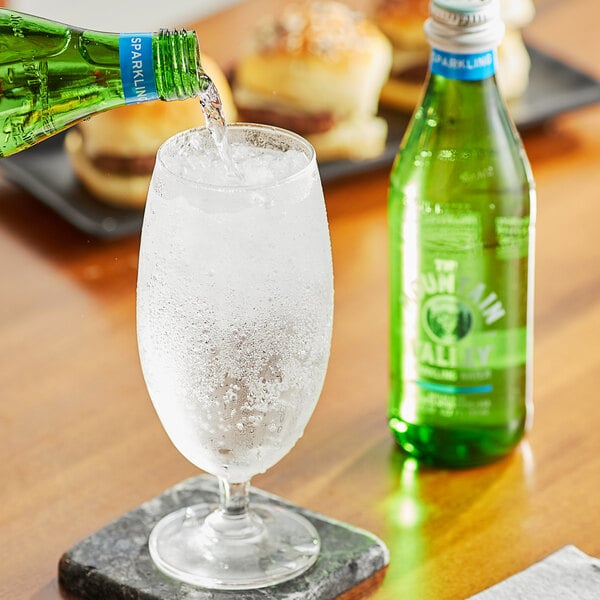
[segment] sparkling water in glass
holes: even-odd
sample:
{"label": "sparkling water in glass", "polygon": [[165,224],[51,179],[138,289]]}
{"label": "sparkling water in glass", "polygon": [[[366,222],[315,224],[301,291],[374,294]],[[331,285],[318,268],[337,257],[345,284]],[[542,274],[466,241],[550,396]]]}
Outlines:
{"label": "sparkling water in glass", "polygon": [[333,307],[333,282],[330,243],[322,189],[313,148],[299,136],[270,126],[234,124],[227,127],[228,148],[235,170],[226,169],[206,128],[188,130],[168,140],[159,150],[145,212],[139,265],[137,308],[139,350],[145,380],[157,414],[174,445],[193,464],[220,479],[221,506],[199,505],[168,514],[155,528],[150,539],[151,556],[162,571],[188,583],[219,589],[248,589],[272,585],[300,574],[315,562],[319,549],[319,538],[311,524],[296,513],[266,504],[248,505],[249,478],[268,469],[286,455],[301,436],[315,406],[323,384],[329,355]]}

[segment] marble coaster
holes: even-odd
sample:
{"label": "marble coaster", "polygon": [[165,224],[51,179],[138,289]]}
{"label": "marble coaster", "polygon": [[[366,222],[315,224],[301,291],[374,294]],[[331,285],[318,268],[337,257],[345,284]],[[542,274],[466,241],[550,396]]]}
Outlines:
{"label": "marble coaster", "polygon": [[389,561],[389,553],[382,541],[370,533],[296,506],[280,498],[251,487],[251,503],[267,499],[286,508],[292,508],[310,520],[321,536],[321,552],[315,565],[299,577],[275,586],[250,591],[225,591],[209,590],[177,582],[161,573],[154,565],[147,548],[148,536],[155,523],[166,514],[178,508],[202,502],[218,502],[218,484],[212,476],[201,475],[182,482],[116,520],[74,546],[61,557],[59,565],[59,582],[64,590],[82,598],[92,600],[282,600],[327,600],[336,598],[372,580],[380,580]]}

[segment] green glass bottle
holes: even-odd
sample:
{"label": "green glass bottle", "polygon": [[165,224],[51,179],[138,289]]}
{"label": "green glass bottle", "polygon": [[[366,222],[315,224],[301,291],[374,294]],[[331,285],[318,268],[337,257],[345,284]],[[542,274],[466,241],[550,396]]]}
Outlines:
{"label": "green glass bottle", "polygon": [[389,206],[391,314],[391,386],[389,402],[389,425],[397,441],[407,453],[430,464],[462,468],[491,462],[507,453],[523,438],[532,410],[532,366],[533,254],[535,215],[535,191],[528,160],[495,80],[496,48],[504,33],[497,0],[433,0],[425,29],[432,48],[429,73],[422,102],[415,111],[403,139],[390,179]]}
{"label": "green glass bottle", "polygon": [[161,30],[157,33],[143,33],[123,34],[88,31],[6,9],[0,9],[0,158],[20,151],[94,113],[126,104],[158,99],[171,100],[197,96],[210,82],[202,71],[198,42],[194,32]]}

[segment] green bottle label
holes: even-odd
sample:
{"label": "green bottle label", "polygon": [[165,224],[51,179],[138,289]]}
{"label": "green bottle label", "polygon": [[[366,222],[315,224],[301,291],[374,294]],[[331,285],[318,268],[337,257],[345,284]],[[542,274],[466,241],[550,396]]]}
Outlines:
{"label": "green bottle label", "polygon": [[124,96],[127,104],[131,104],[158,99],[154,70],[152,40],[152,34],[146,33],[135,33],[131,34],[122,34],[119,39],[119,55]]}
{"label": "green bottle label", "polygon": [[[507,400],[507,386],[521,379],[527,357],[526,315],[515,309],[526,290],[526,282],[521,263],[527,260],[529,217],[495,217],[495,246],[484,247],[481,214],[467,208],[435,207],[423,202],[416,223],[421,248],[418,256],[405,255],[403,259],[403,291],[402,308],[406,348],[400,368],[407,388],[412,388],[413,392],[406,395],[417,400],[415,417],[423,418],[426,414],[437,422],[449,417],[465,422],[494,414],[494,399]],[[522,282],[525,289],[519,289],[518,282]]]}
{"label": "green bottle label", "polygon": [[433,48],[431,58],[431,73],[450,79],[468,81],[472,81],[481,80],[490,77],[496,73],[496,54],[494,50],[489,50],[484,52],[467,54],[463,54],[448,52]]}

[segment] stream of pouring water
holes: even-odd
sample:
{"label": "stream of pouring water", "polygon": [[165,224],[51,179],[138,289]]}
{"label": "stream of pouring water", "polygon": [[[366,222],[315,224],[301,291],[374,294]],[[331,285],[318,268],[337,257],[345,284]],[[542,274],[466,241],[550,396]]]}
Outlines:
{"label": "stream of pouring water", "polygon": [[206,86],[201,86],[203,89],[199,96],[200,104],[204,117],[206,125],[216,145],[219,155],[225,166],[226,171],[233,178],[243,180],[243,176],[232,161],[227,138],[227,122],[223,110],[222,102],[216,86],[207,75],[203,74],[198,76],[203,80]]}

